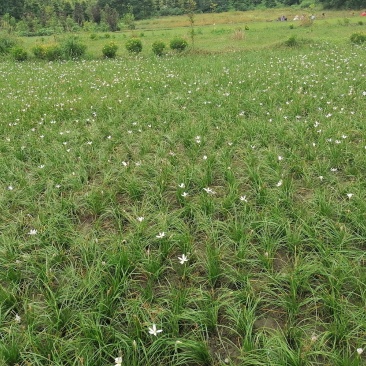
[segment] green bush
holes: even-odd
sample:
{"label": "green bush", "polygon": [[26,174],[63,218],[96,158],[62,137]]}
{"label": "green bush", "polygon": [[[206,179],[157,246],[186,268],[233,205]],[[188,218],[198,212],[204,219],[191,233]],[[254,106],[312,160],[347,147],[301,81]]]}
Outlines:
{"label": "green bush", "polygon": [[14,59],[14,60],[19,61],[23,61],[27,60],[28,56],[28,54],[23,48],[19,47],[15,47],[11,49],[11,53]]}
{"label": "green bush", "polygon": [[299,46],[299,42],[296,36],[294,35],[290,37],[283,43],[288,47],[297,47]]}
{"label": "green bush", "polygon": [[350,41],[355,44],[361,44],[365,42],[366,42],[366,34],[358,32],[359,33],[353,33],[350,37]]}
{"label": "green bush", "polygon": [[72,36],[67,38],[62,42],[62,50],[63,56],[67,59],[74,59],[81,58],[85,53],[87,48],[85,44],[81,43],[79,39],[76,37]]}
{"label": "green bush", "polygon": [[165,48],[166,46],[164,42],[160,41],[154,41],[152,45],[152,50],[154,54],[158,56],[162,56],[164,53]]}
{"label": "green bush", "polygon": [[141,52],[142,50],[142,43],[140,39],[134,38],[130,38],[126,43],[126,48],[129,53],[136,53],[136,54]]}
{"label": "green bush", "polygon": [[185,39],[178,37],[171,40],[170,44],[170,48],[173,50],[180,52],[184,51],[188,46],[188,42]]}
{"label": "green bush", "polygon": [[104,56],[104,57],[111,58],[115,58],[118,47],[116,43],[112,42],[111,42],[103,46],[102,52]]}
{"label": "green bush", "polygon": [[45,44],[37,45],[33,47],[32,51],[35,57],[38,59],[50,61],[54,61],[62,58],[62,51],[61,47],[57,44],[56,43],[52,44]]}
{"label": "green bush", "polygon": [[16,44],[15,40],[9,37],[1,37],[0,40],[0,55],[4,55],[9,53],[10,51]]}

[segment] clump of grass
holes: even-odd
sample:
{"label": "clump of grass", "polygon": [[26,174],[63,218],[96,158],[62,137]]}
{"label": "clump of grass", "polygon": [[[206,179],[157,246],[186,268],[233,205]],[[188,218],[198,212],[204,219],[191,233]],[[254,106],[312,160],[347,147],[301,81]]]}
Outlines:
{"label": "clump of grass", "polygon": [[243,40],[245,38],[245,34],[241,28],[237,28],[236,30],[235,28],[232,38],[235,40]]}

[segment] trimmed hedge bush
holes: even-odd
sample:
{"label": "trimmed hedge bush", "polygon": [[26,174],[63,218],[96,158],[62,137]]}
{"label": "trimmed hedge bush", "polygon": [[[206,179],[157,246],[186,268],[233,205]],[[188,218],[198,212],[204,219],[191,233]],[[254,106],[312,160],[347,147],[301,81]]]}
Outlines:
{"label": "trimmed hedge bush", "polygon": [[62,50],[61,48],[58,44],[54,43],[52,44],[43,44],[37,45],[33,47],[32,51],[35,57],[38,59],[50,61],[54,61],[62,58]]}
{"label": "trimmed hedge bush", "polygon": [[141,52],[142,50],[142,43],[140,39],[136,38],[130,38],[126,43],[126,48],[129,53],[136,53],[136,54]]}
{"label": "trimmed hedge bush", "polygon": [[188,42],[185,39],[178,37],[171,40],[170,44],[170,48],[173,50],[180,52],[184,51],[188,46]]}
{"label": "trimmed hedge bush", "polygon": [[166,46],[164,42],[160,41],[154,41],[152,45],[152,50],[154,54],[158,56],[162,56],[164,53],[165,48]]}
{"label": "trimmed hedge bush", "polygon": [[118,47],[116,43],[115,42],[111,42],[103,46],[102,52],[104,56],[104,57],[109,58],[115,58]]}

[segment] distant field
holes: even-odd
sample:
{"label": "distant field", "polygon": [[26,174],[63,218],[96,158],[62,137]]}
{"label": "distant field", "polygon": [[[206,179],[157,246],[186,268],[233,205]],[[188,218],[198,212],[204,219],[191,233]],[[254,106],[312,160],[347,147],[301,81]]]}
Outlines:
{"label": "distant field", "polygon": [[[239,14],[221,14],[214,18],[215,25],[203,25],[213,15],[197,16],[195,46],[186,53],[155,57],[150,50],[153,40],[169,40],[177,34],[189,38],[186,25],[170,29],[169,22],[184,21],[184,17],[138,22],[136,31],[104,35],[78,34],[88,46],[88,58],[76,61],[45,62],[37,61],[16,62],[5,58],[0,62],[0,215],[0,365],[43,366],[117,365],[260,366],[366,365],[366,126],[366,46],[350,44],[350,34],[366,30],[359,16],[346,21],[347,13],[326,13],[326,17],[308,26],[293,22],[266,22],[267,15],[280,16],[280,11]],[[141,56],[129,56],[123,46],[132,33],[141,37],[144,47]],[[121,45],[116,59],[101,59],[101,47],[112,39]],[[35,43],[55,41],[54,37],[22,38],[23,46],[30,50]],[[224,24],[224,20],[246,15],[252,19],[239,24]]]}
{"label": "distant field", "polygon": [[[310,12],[308,8],[303,10],[289,9],[274,9],[259,11],[237,12],[217,14],[197,14],[194,19],[194,47],[196,52],[222,52],[248,50],[255,50],[276,47],[292,36],[317,41],[330,41],[339,44],[348,43],[351,34],[357,32],[366,32],[366,18],[359,16],[359,12],[347,11],[324,11],[324,17],[321,10]],[[168,51],[170,42],[175,36],[184,37],[191,44],[189,21],[188,16],[177,16],[158,19],[145,20],[136,22],[136,29],[132,31],[128,30],[112,33],[98,33],[94,34],[81,32],[76,35],[87,45],[87,52],[90,58],[101,58],[103,45],[111,41],[116,42],[119,47],[117,55],[126,56],[125,42],[131,37],[141,38],[143,45],[142,55],[151,55],[151,44],[157,40],[165,42]],[[66,37],[62,35],[48,37],[26,37],[21,40],[23,46],[32,54],[32,48],[38,44],[56,43]],[[313,23],[291,20],[297,15],[305,15],[308,19],[311,14],[317,17]],[[282,15],[286,15],[288,19],[287,23],[276,21]]]}

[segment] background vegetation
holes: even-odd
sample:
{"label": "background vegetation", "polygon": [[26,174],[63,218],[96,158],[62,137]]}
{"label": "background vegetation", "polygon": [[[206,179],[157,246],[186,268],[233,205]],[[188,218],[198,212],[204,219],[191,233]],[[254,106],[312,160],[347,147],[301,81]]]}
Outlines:
{"label": "background vegetation", "polygon": [[298,8],[308,8],[313,9],[320,6],[329,9],[360,9],[366,6],[364,0],[319,0],[315,1],[305,0],[234,0],[230,1],[222,0],[213,1],[209,0],[127,0],[91,0],[85,1],[51,0],[38,1],[34,0],[0,0],[0,9],[1,27],[6,29],[10,32],[16,32],[23,35],[47,35],[60,33],[66,31],[76,31],[79,27],[88,30],[117,31],[124,27],[134,28],[134,21],[148,18],[171,15],[217,13],[232,11],[244,11],[256,9],[275,8],[291,5]]}

